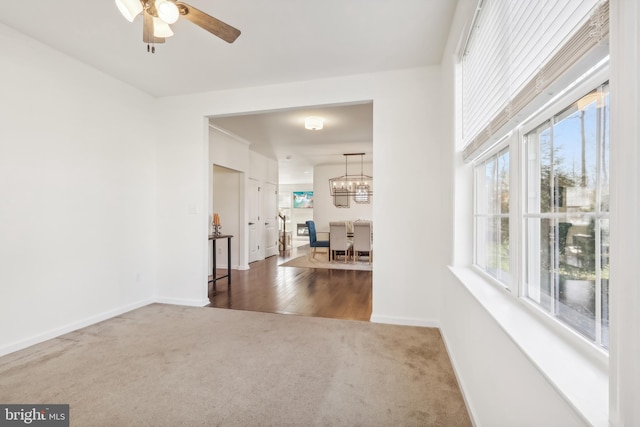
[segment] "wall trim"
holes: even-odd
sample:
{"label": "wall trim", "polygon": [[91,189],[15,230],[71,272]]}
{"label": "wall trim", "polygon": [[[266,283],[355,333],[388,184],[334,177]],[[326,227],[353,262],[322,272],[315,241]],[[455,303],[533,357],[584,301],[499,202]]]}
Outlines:
{"label": "wall trim", "polygon": [[[241,268],[241,265],[239,264],[232,264],[231,266],[231,270],[236,270],[249,269],[248,265],[247,268]],[[227,269],[227,263],[225,262],[222,264],[217,263],[216,265],[216,269],[228,270]]]}
{"label": "wall trim", "polygon": [[207,306],[211,303],[208,298],[198,299],[191,299],[171,298],[157,297],[152,303],[157,303],[174,305],[178,305],[196,307],[203,307]]}
{"label": "wall trim", "polygon": [[157,302],[152,298],[147,298],[139,301],[94,315],[88,317],[84,319],[61,326],[30,337],[6,346],[0,347],[0,357],[26,348],[34,345],[100,322],[148,305]]}
{"label": "wall trim", "polygon": [[434,328],[440,328],[440,321],[433,319],[418,318],[402,317],[390,316],[382,315],[371,315],[370,321],[374,323],[379,323],[399,325],[410,326],[416,326]]}
{"label": "wall trim", "polygon": [[208,123],[208,127],[223,134],[228,136],[236,141],[245,145],[245,146],[249,146],[253,143],[239,136],[232,132],[225,129],[224,128],[214,124],[209,121]]}
{"label": "wall trim", "polygon": [[456,362],[453,351],[451,352],[446,338],[446,334],[444,329],[440,328],[440,333],[448,356],[453,370],[466,407],[468,413],[471,419],[473,426],[479,426],[480,424],[473,409],[473,407],[466,393],[467,388],[464,381],[463,377],[459,375],[458,371],[456,367]]}

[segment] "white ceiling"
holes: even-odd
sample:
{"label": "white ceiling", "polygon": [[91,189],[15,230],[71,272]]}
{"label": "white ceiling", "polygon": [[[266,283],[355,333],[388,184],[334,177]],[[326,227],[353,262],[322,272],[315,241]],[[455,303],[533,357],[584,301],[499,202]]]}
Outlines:
{"label": "white ceiling", "polygon": [[[172,26],[175,35],[156,47],[156,54],[148,53],[142,39],[142,19],[140,15],[131,24],[120,14],[113,0],[82,0],[30,1],[0,0],[0,22],[154,96],[177,95],[223,89],[246,87],[439,64],[457,0],[186,0],[189,4],[241,30],[243,34],[231,45],[182,18]],[[231,131],[252,142],[252,149],[280,160],[291,155],[290,165],[301,169],[326,160],[312,160],[315,155],[326,155],[332,148],[334,156],[347,152],[371,152],[371,105],[333,109],[323,108],[321,112],[327,119],[327,129],[321,133],[300,133],[297,122],[307,111],[290,110],[215,121],[230,127]],[[281,177],[285,178],[287,162],[282,161]],[[304,154],[297,146],[312,148]]]}
{"label": "white ceiling", "polygon": [[[350,105],[301,108],[290,110],[280,110],[263,113],[213,118],[209,121],[215,127],[251,143],[251,149],[264,155],[279,160],[280,184],[304,184],[313,182],[313,166],[321,164],[345,163],[343,153],[365,153],[364,161],[372,162],[372,137],[373,109],[371,103]],[[323,130],[308,130],[304,128],[304,119],[310,116],[318,116],[325,119]]]}

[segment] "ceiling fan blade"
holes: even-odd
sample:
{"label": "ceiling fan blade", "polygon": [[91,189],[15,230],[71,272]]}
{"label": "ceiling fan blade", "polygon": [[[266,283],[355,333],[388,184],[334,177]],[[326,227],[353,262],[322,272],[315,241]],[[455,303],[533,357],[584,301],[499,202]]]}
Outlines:
{"label": "ceiling fan blade", "polygon": [[155,37],[154,34],[153,16],[151,15],[145,10],[143,13],[143,42],[146,43],[157,44],[165,42],[165,38]]}
{"label": "ceiling fan blade", "polygon": [[233,43],[241,33],[239,30],[183,2],[176,2],[181,14],[188,20],[229,43]]}

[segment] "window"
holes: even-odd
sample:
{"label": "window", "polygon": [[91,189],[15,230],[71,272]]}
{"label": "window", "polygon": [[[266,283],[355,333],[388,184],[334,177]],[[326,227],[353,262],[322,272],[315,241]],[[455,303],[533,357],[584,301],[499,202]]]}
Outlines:
{"label": "window", "polygon": [[525,296],[551,315],[559,319],[600,346],[608,347],[609,220],[608,209],[609,182],[608,178],[609,160],[609,107],[608,85],[605,84],[589,93],[559,113],[543,121],[525,135],[526,200],[523,218],[525,238]]}
{"label": "window", "polygon": [[609,230],[609,93],[608,83],[597,83],[606,79],[606,70],[600,70],[572,86],[566,93],[498,143],[489,152],[474,163],[474,264],[514,294],[556,319],[599,347],[608,348]]}
{"label": "window", "polygon": [[509,213],[509,183],[510,179],[509,170],[509,152],[507,148],[479,163],[475,168],[476,197],[475,218],[476,239],[475,246],[475,264],[484,271],[505,285],[511,284],[510,269]]}

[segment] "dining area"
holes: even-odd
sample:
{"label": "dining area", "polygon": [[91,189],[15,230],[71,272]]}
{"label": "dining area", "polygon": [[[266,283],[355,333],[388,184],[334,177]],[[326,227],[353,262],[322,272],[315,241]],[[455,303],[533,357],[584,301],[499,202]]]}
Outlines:
{"label": "dining area", "polygon": [[373,261],[373,232],[372,221],[365,220],[345,221],[329,221],[329,231],[318,231],[314,221],[311,220],[306,222],[308,229],[310,250],[308,255],[312,258],[316,258],[317,248],[322,248],[322,252],[325,252],[329,262],[334,263],[367,263],[371,265]]}

